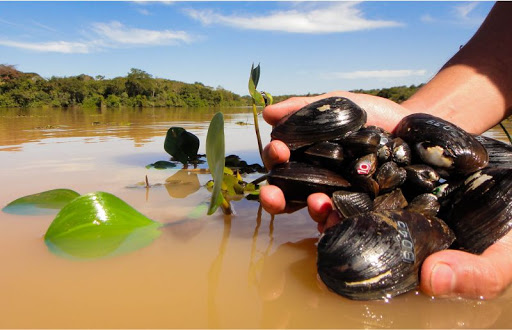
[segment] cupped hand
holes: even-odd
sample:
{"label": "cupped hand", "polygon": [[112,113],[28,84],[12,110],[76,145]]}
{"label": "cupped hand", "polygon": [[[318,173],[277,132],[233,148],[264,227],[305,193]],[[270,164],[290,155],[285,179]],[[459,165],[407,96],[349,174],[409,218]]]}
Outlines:
{"label": "cupped hand", "polygon": [[[420,289],[428,295],[439,297],[464,297],[472,299],[493,298],[502,293],[512,282],[512,231],[489,247],[480,256],[461,251],[453,250],[446,250],[435,253],[428,257],[424,262],[421,270]],[[379,126],[389,131],[393,131],[399,120],[411,112],[390,100],[370,95],[338,91],[312,97],[295,97],[265,108],[263,112],[263,117],[269,124],[274,125],[283,117],[297,110],[310,103],[327,97],[336,96],[347,97],[364,109],[368,115],[367,124]],[[320,193],[309,195],[307,202],[309,214],[318,224],[318,230],[322,232],[329,227],[341,221],[328,196]],[[282,191],[276,186],[269,185],[261,187],[260,198],[261,203],[267,212],[274,214],[292,211],[287,205]],[[264,150],[263,159],[267,168],[271,168],[277,164],[288,161],[291,153],[284,143],[276,140],[269,143]]]}
{"label": "cupped hand", "polygon": [[[298,110],[308,104],[324,98],[336,96],[345,97],[357,104],[367,112],[367,124],[379,126],[389,131],[393,131],[399,120],[411,112],[396,103],[387,99],[371,95],[354,93],[341,91],[336,91],[317,96],[309,97],[294,97],[279,103],[268,106],[263,110],[263,117],[269,124],[274,125],[278,123],[283,117]],[[287,206],[282,192],[278,187],[269,185],[261,187],[260,198],[260,202],[266,211],[273,214],[289,212],[295,209]],[[290,151],[284,143],[278,140],[273,140],[263,149],[263,158],[266,168],[271,168],[277,164],[287,162],[290,156]],[[326,206],[321,207],[317,210],[316,205],[324,202],[327,196],[319,194],[313,194],[308,199],[308,208],[311,215],[314,220],[320,220],[326,211]],[[321,209],[321,216],[316,212]]]}

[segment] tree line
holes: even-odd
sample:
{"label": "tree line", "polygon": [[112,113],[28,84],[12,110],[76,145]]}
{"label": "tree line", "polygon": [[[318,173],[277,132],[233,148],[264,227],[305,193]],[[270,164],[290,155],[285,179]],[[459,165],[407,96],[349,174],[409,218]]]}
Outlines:
{"label": "tree line", "polygon": [[[76,76],[43,78],[36,73],[26,73],[19,71],[13,65],[3,64],[0,67],[0,108],[13,107],[75,107],[98,108],[105,107],[109,108],[130,107],[213,107],[248,106],[252,104],[252,100],[248,95],[240,96],[221,87],[210,87],[198,82],[192,84],[161,78],[156,78],[143,70],[132,68],[125,77],[118,77],[111,79],[106,79],[102,76],[93,77],[83,74]],[[387,98],[400,103],[412,95],[420,87],[412,85],[380,89],[364,90],[356,90],[352,92],[367,93]],[[274,102],[278,102],[295,95],[274,96]]]}

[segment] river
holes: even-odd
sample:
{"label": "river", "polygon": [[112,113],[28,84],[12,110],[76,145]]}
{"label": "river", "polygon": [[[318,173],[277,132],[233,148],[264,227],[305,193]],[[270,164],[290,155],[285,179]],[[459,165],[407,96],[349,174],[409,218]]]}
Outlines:
{"label": "river", "polygon": [[[272,217],[260,208],[258,202],[242,199],[232,203],[236,214],[228,218],[219,211],[213,215],[194,218],[190,215],[201,202],[209,201],[210,193],[203,187],[211,175],[177,168],[158,170],[144,166],[169,157],[162,148],[166,132],[170,126],[183,127],[200,138],[200,153],[204,153],[207,126],[217,109],[126,109],[122,110],[38,109],[2,109],[0,113],[0,147],[1,207],[19,197],[56,188],[70,188],[82,194],[103,190],[117,196],[151,219],[167,224],[161,236],[150,245],[127,255],[93,260],[71,260],[51,254],[42,238],[55,215],[25,216],[1,213],[0,220],[0,328],[369,328],[510,328],[512,315],[506,313],[512,306],[511,290],[495,300],[433,299],[415,290],[387,301],[352,301],[328,291],[316,276],[316,242],[319,235],[306,210]],[[250,109],[221,109],[225,115],[226,154],[236,154],[249,163],[260,162]],[[268,143],[271,128],[259,116],[264,144]],[[504,133],[497,127],[489,134],[504,140]],[[146,189],[142,183],[147,175],[151,188]],[[250,174],[245,181],[255,179],[259,174]]]}

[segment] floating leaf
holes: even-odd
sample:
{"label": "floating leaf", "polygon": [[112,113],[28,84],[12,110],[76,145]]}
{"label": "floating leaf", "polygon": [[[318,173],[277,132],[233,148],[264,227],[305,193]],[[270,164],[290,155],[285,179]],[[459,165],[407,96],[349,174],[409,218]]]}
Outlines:
{"label": "floating leaf", "polygon": [[172,168],[176,167],[176,164],[168,161],[157,161],[157,162],[147,165],[146,168],[148,169],[152,167],[159,170],[164,169]]}
{"label": "floating leaf", "polygon": [[193,134],[180,127],[171,127],[166,134],[166,138],[164,142],[164,147],[165,151],[171,155],[175,159],[184,164],[186,164],[189,159],[193,159],[197,157],[197,153],[199,148],[199,139]]}
{"label": "floating leaf", "polygon": [[3,208],[2,211],[10,214],[27,215],[35,215],[54,214],[81,194],[69,189],[55,189],[22,197],[15,200],[10,203]]}
{"label": "floating leaf", "polygon": [[225,161],[225,147],[223,114],[219,112],[214,115],[211,121],[208,130],[206,142],[206,152],[208,165],[214,182],[208,215],[213,214],[221,204],[226,203],[221,192],[221,186],[222,186]]}
{"label": "floating leaf", "polygon": [[95,192],[78,197],[63,208],[57,215],[49,227],[45,235],[45,242],[50,251],[60,256],[87,259],[118,255],[136,250],[148,245],[160,235],[160,224],[146,217],[114,195],[104,192]]}

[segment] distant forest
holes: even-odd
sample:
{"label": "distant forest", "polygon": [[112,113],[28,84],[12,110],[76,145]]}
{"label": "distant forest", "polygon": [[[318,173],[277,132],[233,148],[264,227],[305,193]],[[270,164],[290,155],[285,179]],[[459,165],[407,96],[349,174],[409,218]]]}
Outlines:
{"label": "distant forest", "polygon": [[[53,77],[46,79],[35,73],[25,73],[17,70],[14,65],[2,64],[0,68],[0,108],[13,107],[81,107],[89,108],[150,107],[185,107],[250,106],[252,102],[249,96],[240,96],[221,87],[213,88],[198,82],[192,84],[154,77],[143,70],[132,68],[126,77],[118,77],[111,79],[106,79],[102,76],[92,77],[84,74],[68,77]],[[411,85],[380,89],[364,90],[356,90],[352,92],[367,93],[387,98],[399,103],[410,97],[420,86]],[[274,102],[278,102],[295,95],[274,96]]]}

